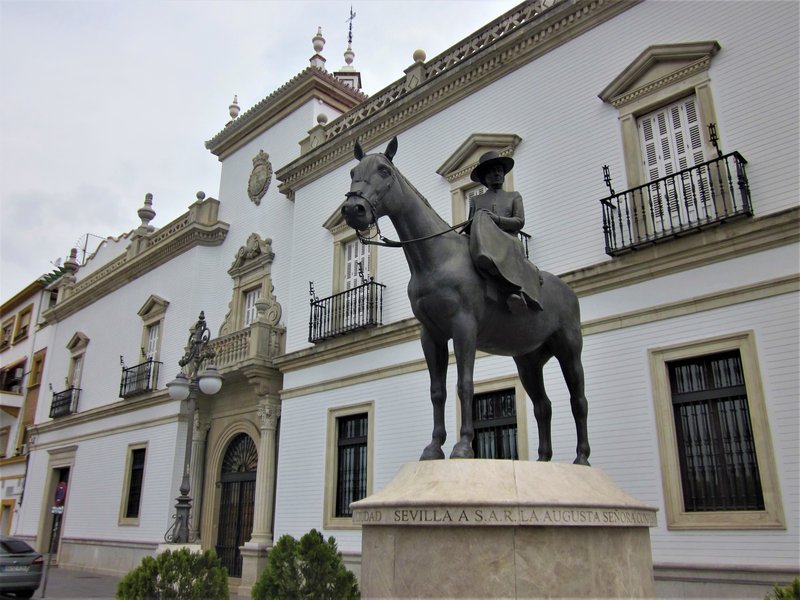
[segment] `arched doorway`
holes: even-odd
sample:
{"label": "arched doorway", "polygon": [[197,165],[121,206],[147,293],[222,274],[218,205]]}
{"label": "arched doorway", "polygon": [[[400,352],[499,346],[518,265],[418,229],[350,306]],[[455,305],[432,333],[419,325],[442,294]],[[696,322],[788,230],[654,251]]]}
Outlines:
{"label": "arched doorway", "polygon": [[222,462],[220,481],[220,494],[219,525],[216,550],[222,564],[226,568],[230,577],[241,577],[242,559],[239,548],[251,537],[253,523],[256,476],[258,457],[256,445],[250,436],[245,433],[240,433],[230,441]]}

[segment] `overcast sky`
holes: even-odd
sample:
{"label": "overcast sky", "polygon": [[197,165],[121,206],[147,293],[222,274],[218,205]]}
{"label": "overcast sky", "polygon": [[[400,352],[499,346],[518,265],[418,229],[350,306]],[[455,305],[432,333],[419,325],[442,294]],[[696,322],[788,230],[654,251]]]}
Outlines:
{"label": "overcast sky", "polygon": [[[90,250],[102,238],[119,235],[138,226],[137,212],[147,192],[154,193],[155,226],[159,228],[187,210],[199,189],[218,197],[220,165],[203,144],[224,127],[233,95],[237,93],[242,113],[308,66],[312,52],[311,39],[322,26],[328,70],[336,70],[344,64],[350,1],[202,1],[198,0],[76,1],[0,1],[0,301],[4,301],[48,271],[88,234]],[[353,0],[354,66],[361,71],[364,91],[371,95],[402,76],[416,48],[422,48],[430,59],[517,4],[519,0]]]}

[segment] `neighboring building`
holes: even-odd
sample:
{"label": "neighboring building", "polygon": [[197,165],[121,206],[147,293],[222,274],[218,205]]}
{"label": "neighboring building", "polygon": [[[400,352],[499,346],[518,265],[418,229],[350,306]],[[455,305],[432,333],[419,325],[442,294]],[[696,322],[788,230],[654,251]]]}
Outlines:
{"label": "neighboring building", "polygon": [[8,535],[15,532],[17,511],[22,503],[29,443],[29,429],[34,425],[47,350],[47,335],[46,324],[41,317],[42,312],[55,304],[56,297],[51,288],[63,272],[60,268],[32,283],[4,303],[0,308],[0,323],[2,327],[2,337],[0,341],[0,535]]}
{"label": "neighboring building", "polygon": [[[43,547],[49,541],[51,497],[59,481],[69,481],[58,559],[72,566],[123,572],[154,551],[171,522],[187,435],[192,435],[193,527],[204,547],[216,549],[243,592],[252,584],[275,537],[318,529],[335,537],[351,568],[359,572],[361,533],[349,517],[349,502],[381,488],[428,443],[431,424],[429,380],[405,289],[410,274],[402,250],[361,246],[339,215],[357,140],[370,152],[382,150],[394,135],[400,140],[394,163],[447,221],[462,222],[475,185],[468,176],[482,153],[493,149],[517,163],[506,182],[525,199],[529,254],[540,268],[562,276],[581,297],[592,462],[629,493],[660,508],[658,527],[651,531],[657,592],[660,596],[760,594],[797,572],[800,512],[798,387],[799,279],[798,140],[799,77],[798,4],[573,0],[569,2],[525,2],[430,61],[419,51],[404,76],[371,99],[325,70],[319,33],[310,67],[240,116],[235,102],[228,125],[206,144],[222,163],[219,200],[199,195],[186,214],[156,230],[150,196],[139,212],[143,224],[124,237],[106,242],[85,265],[61,277],[58,303],[44,314],[53,332],[43,381],[55,386],[52,403],[39,402],[19,532]],[[534,459],[537,439],[530,405],[510,358],[479,356],[475,370],[478,454],[487,457]],[[194,430],[165,389],[201,309],[215,334],[216,364],[227,378],[218,396],[200,398]],[[553,407],[554,460],[572,462],[575,429],[555,363],[545,374]],[[454,373],[449,373],[446,415],[451,440],[458,430]],[[350,83],[361,82],[350,59],[340,73]],[[388,221],[382,233],[397,237]]]}

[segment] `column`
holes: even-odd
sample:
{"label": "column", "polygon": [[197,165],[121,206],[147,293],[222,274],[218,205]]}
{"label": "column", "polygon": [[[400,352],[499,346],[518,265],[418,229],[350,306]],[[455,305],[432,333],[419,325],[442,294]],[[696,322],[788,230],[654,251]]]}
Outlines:
{"label": "column", "polygon": [[204,471],[207,433],[210,428],[210,419],[201,414],[199,410],[195,410],[195,415],[192,434],[192,451],[190,467],[190,496],[193,498],[190,519],[189,541],[200,542],[200,537],[199,533],[202,507],[204,478]]}
{"label": "column", "polygon": [[258,465],[256,481],[255,506],[252,537],[246,545],[252,547],[271,547],[273,542],[272,527],[272,520],[274,505],[274,490],[276,466],[276,454],[275,450],[277,422],[280,415],[280,409],[279,400],[273,396],[267,396],[258,404],[257,413],[260,423],[260,440],[258,456]]}

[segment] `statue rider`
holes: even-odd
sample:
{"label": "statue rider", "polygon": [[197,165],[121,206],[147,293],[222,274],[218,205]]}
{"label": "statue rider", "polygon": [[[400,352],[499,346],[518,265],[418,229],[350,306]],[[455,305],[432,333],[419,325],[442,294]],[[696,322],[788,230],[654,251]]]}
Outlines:
{"label": "statue rider", "polygon": [[540,279],[537,267],[527,259],[523,245],[517,235],[525,223],[523,202],[520,193],[502,189],[506,174],[514,167],[514,161],[509,157],[500,157],[496,151],[489,151],[481,156],[478,164],[471,173],[471,179],[484,185],[488,189],[483,193],[471,199],[469,216],[472,220],[465,230],[470,236],[470,250],[473,262],[482,275],[497,285],[498,292],[504,296],[507,307],[514,314],[523,314],[527,309],[542,310],[540,303]]}

